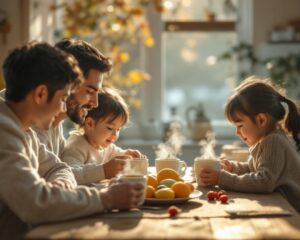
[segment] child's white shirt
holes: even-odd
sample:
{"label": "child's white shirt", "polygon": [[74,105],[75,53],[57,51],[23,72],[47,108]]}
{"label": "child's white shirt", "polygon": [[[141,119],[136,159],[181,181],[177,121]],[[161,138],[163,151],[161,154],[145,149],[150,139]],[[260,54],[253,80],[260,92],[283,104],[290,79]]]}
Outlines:
{"label": "child's white shirt", "polygon": [[103,149],[97,149],[90,144],[85,138],[82,132],[78,131],[73,131],[70,135],[66,142],[66,144],[61,156],[62,161],[66,162],[72,169],[76,180],[78,184],[85,185],[95,183],[105,179],[105,175],[103,165],[105,163],[117,156],[125,153],[125,150],[118,147],[114,144],[111,144],[107,147]]}

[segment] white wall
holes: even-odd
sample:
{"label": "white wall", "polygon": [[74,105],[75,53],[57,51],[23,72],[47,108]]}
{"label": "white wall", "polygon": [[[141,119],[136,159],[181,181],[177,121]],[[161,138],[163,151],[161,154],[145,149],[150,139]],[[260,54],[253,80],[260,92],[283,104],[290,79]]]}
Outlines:
{"label": "white wall", "polygon": [[7,55],[9,51],[16,46],[23,43],[27,42],[28,36],[28,0],[11,0],[7,1],[1,0],[0,3],[0,9],[5,11],[7,15],[8,20],[10,24],[11,28],[10,32],[5,35],[5,40],[2,32],[0,38],[0,58],[1,72],[2,70],[2,66],[4,59]]}
{"label": "white wall", "polygon": [[2,66],[3,62],[9,51],[19,45],[26,43],[30,40],[44,40],[53,43],[53,33],[55,25],[54,22],[54,14],[50,10],[50,5],[56,1],[54,0],[0,0],[0,9],[5,11],[7,14],[8,20],[11,26],[10,32],[6,34],[4,42],[3,40],[3,36],[0,32],[0,76],[2,76]]}
{"label": "white wall", "polygon": [[254,28],[253,39],[255,44],[268,41],[269,40],[269,36],[272,30],[276,26],[281,26],[288,23],[289,21],[297,19],[299,20],[300,16],[300,0],[253,0],[253,24]]}

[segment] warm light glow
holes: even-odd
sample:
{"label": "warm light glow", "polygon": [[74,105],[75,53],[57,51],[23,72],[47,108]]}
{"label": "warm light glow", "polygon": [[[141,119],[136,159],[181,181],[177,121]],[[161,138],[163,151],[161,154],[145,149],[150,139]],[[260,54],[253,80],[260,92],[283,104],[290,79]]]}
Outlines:
{"label": "warm light glow", "polygon": [[173,2],[169,0],[170,1],[164,1],[164,3],[163,4],[166,9],[172,9],[174,6]]}
{"label": "warm light glow", "polygon": [[238,239],[241,234],[245,232],[244,226],[242,225],[237,225],[235,226],[225,226],[221,228],[215,229],[214,233],[214,237],[217,238],[227,239],[231,239],[233,238]]}
{"label": "warm light glow", "polygon": [[214,56],[210,56],[208,57],[207,57],[206,61],[208,65],[212,66],[216,64],[217,62],[217,58]]}
{"label": "warm light glow", "polygon": [[108,5],[106,9],[108,13],[109,11],[110,13],[114,11],[114,6],[113,5],[109,5],[109,7]]}
{"label": "warm light glow", "polygon": [[273,68],[273,64],[269,62],[266,64],[266,68],[269,70]]}
{"label": "warm light glow", "polygon": [[196,52],[191,50],[192,49],[187,48],[183,48],[181,51],[181,56],[184,61],[189,62],[193,62],[197,60],[198,56]]}
{"label": "warm light glow", "polygon": [[192,3],[192,1],[190,0],[183,0],[182,2],[182,6],[185,7],[190,7]]}
{"label": "warm light glow", "polygon": [[112,30],[116,32],[120,30],[121,26],[119,24],[115,23],[116,24],[113,24],[111,28],[112,28]]}

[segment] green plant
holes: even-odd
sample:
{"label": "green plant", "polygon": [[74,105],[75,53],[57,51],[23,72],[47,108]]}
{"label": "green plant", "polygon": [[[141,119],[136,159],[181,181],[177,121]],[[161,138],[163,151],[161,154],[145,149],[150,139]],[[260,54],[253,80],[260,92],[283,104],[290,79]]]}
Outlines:
{"label": "green plant", "polygon": [[243,79],[246,77],[254,74],[256,66],[261,66],[267,69],[268,75],[272,82],[282,87],[294,87],[300,84],[300,53],[289,54],[285,56],[277,57],[272,57],[265,59],[259,59],[255,53],[252,45],[245,43],[240,43],[232,47],[227,51],[221,54],[218,58],[218,60],[229,60],[234,58],[232,57],[236,57],[239,62],[244,62],[250,65],[249,71],[240,73],[240,78]]}

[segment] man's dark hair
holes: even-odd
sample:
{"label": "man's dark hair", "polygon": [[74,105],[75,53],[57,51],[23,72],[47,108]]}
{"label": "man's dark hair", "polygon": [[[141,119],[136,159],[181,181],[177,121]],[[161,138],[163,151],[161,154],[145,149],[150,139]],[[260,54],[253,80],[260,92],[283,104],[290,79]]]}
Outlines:
{"label": "man's dark hair", "polygon": [[75,57],[78,62],[81,69],[85,77],[87,77],[91,69],[95,69],[100,71],[101,73],[105,73],[110,71],[112,67],[112,63],[110,59],[106,57],[98,50],[90,44],[82,40],[72,39],[63,39],[55,44],[55,46],[71,54]]}
{"label": "man's dark hair", "polygon": [[64,52],[59,49],[54,47],[47,43],[34,41],[20,47],[15,48],[7,57],[4,62],[3,67],[4,77],[6,85],[5,99],[14,102],[19,102],[25,98],[28,93],[39,85],[46,85],[48,89],[48,101],[51,100],[57,90],[62,89],[68,84],[70,84],[75,87],[82,83],[83,79],[82,73],[78,66],[77,62],[73,56]]}

